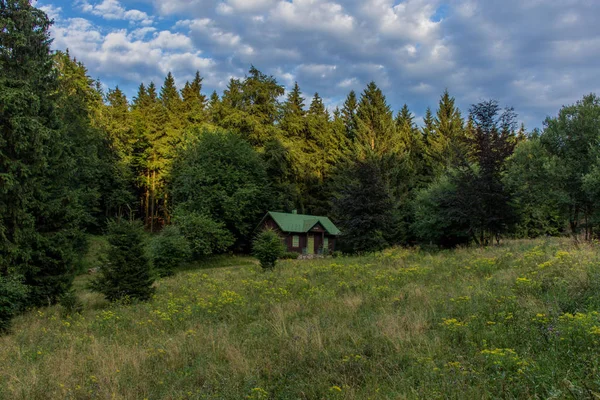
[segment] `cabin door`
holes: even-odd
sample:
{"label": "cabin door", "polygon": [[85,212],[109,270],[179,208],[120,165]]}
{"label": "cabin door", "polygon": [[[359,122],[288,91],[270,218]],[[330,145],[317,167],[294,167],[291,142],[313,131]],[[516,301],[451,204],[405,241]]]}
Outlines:
{"label": "cabin door", "polygon": [[314,235],[310,234],[308,235],[307,246],[307,254],[314,254],[314,244],[315,240]]}

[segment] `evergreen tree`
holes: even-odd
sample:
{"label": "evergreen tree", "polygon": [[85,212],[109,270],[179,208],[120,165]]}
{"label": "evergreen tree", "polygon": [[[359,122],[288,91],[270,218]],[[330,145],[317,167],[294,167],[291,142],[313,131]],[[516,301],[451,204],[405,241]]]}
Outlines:
{"label": "evergreen tree", "polygon": [[67,182],[78,194],[84,210],[80,217],[87,228],[99,231],[104,224],[106,216],[113,214],[121,215],[126,207],[132,202],[131,187],[132,176],[126,165],[127,156],[130,151],[130,126],[127,100],[120,90],[108,91],[108,105],[103,105],[102,96],[95,81],[88,76],[86,68],[80,63],[70,58],[67,53],[58,52],[54,55],[55,67],[58,79],[57,109],[59,117],[62,122],[61,130],[69,144],[72,156],[77,160],[76,174]]}
{"label": "evergreen tree", "polygon": [[30,289],[29,303],[35,305],[52,303],[69,289],[73,278],[75,255],[74,246],[78,244],[80,218],[82,209],[78,194],[69,183],[76,173],[76,162],[72,156],[72,145],[60,123],[55,96],[58,86],[50,49],[49,27],[51,23],[43,12],[24,0],[0,0],[0,83],[0,222],[0,276],[22,275]]}
{"label": "evergreen tree", "polygon": [[148,300],[154,292],[153,286],[154,280],[149,261],[145,253],[142,225],[138,223],[121,220],[109,222],[108,229],[108,239],[109,247],[104,265],[100,268],[98,277],[90,284],[91,289],[101,293],[110,301],[116,301],[122,299],[131,299]]}
{"label": "evergreen tree", "polygon": [[222,118],[222,107],[221,100],[218,95],[214,90],[210,97],[208,105],[208,109],[209,119],[212,124],[219,125]]}
{"label": "evergreen tree", "polygon": [[425,143],[429,143],[430,138],[431,138],[434,133],[435,129],[434,125],[434,121],[432,113],[431,108],[427,107],[425,115],[423,119],[423,126],[422,130],[423,136]]}
{"label": "evergreen tree", "polygon": [[181,110],[181,98],[179,92],[176,87],[174,78],[171,72],[168,72],[163,85],[160,92],[160,99],[163,105],[170,113],[174,114],[178,114]]}
{"label": "evergreen tree", "polygon": [[351,91],[344,102],[343,107],[341,112],[341,116],[344,122],[346,131],[346,136],[350,141],[354,140],[356,133],[357,126],[356,117],[356,113],[358,105],[356,94],[354,91]]}
{"label": "evergreen tree", "polygon": [[280,124],[281,129],[284,136],[290,138],[305,138],[306,132],[306,127],[304,118],[306,113],[304,109],[304,99],[297,83],[296,82],[292,90],[288,94],[286,101],[282,104],[282,114]]}
{"label": "evergreen tree", "polygon": [[202,81],[203,79],[198,71],[197,71],[193,81],[191,83],[187,81],[181,92],[182,100],[182,111],[185,117],[186,125],[200,124],[206,120],[206,97],[202,93]]}
{"label": "evergreen tree", "polygon": [[385,97],[381,91],[374,82],[370,82],[364,91],[359,102],[356,113],[357,125],[355,139],[359,151],[374,151],[379,154],[397,150],[399,144],[394,123],[391,109],[387,102]]}
{"label": "evergreen tree", "polygon": [[389,189],[383,177],[385,173],[380,170],[381,164],[377,157],[371,154],[367,158],[355,161],[350,167],[348,172],[344,174],[348,179],[343,185],[334,202],[333,214],[343,233],[343,238],[339,245],[347,252],[356,253],[381,250],[390,244],[388,238],[393,235],[394,227],[394,205]]}
{"label": "evergreen tree", "polygon": [[445,90],[440,99],[438,109],[433,124],[433,131],[431,135],[428,135],[429,155],[433,163],[435,171],[439,174],[446,168],[457,163],[464,150],[461,148],[465,138],[462,117],[460,111],[455,105],[455,99]]}

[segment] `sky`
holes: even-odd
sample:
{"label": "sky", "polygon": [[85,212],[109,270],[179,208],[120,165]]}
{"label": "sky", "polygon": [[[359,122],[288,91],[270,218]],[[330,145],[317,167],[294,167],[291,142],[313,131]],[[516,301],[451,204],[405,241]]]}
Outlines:
{"label": "sky", "polygon": [[208,95],[215,89],[220,95],[231,77],[243,78],[252,65],[274,78],[289,90],[296,80],[308,102],[317,91],[330,109],[340,106],[351,89],[361,93],[370,81],[375,81],[383,91],[393,109],[398,111],[405,102],[420,122],[428,105],[435,112],[440,95],[447,88],[465,115],[471,104],[494,98],[503,106],[512,106],[528,129],[542,127],[546,116],[556,116],[561,106],[571,104],[592,92],[600,94],[600,0],[38,0],[36,4],[55,20],[51,31],[54,49],[68,49],[72,55],[85,64],[91,77],[100,79],[106,89],[119,86],[131,99],[141,82],[153,81],[160,87],[167,73],[172,72],[180,89],[198,70],[204,78],[204,92]]}

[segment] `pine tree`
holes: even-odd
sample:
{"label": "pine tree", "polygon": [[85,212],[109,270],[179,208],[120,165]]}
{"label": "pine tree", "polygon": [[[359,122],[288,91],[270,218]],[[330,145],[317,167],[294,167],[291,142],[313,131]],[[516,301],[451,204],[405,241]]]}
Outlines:
{"label": "pine tree", "polygon": [[110,302],[122,299],[133,299],[146,300],[150,298],[154,291],[152,287],[154,280],[149,261],[145,252],[142,227],[140,223],[121,220],[109,222],[108,237],[109,247],[104,266],[100,268],[98,276],[90,285],[93,290],[102,293]]}

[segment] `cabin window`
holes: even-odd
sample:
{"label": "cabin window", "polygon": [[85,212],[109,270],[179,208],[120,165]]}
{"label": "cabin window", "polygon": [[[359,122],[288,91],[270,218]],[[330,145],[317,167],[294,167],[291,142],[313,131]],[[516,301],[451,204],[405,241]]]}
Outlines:
{"label": "cabin window", "polygon": [[299,243],[299,236],[297,235],[293,235],[292,238],[292,247],[294,247],[296,248],[300,246]]}
{"label": "cabin window", "polygon": [[328,249],[329,247],[329,238],[327,237],[325,237],[323,243],[323,247],[324,249]]}

